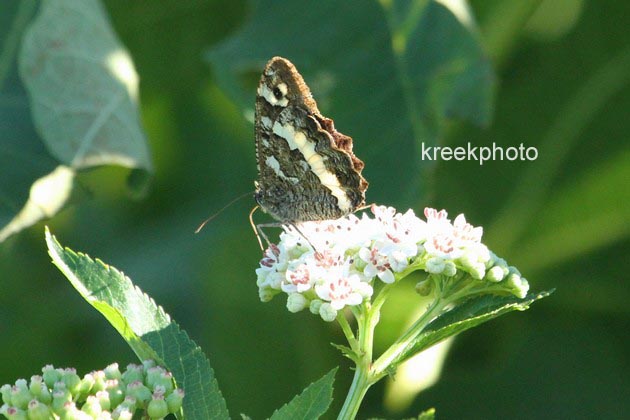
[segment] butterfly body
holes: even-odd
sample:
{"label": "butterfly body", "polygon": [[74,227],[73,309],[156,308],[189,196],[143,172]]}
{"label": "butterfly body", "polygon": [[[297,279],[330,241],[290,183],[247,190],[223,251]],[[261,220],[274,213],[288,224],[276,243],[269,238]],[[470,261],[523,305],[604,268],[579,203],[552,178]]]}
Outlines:
{"label": "butterfly body", "polygon": [[335,219],[353,212],[365,204],[365,194],[368,184],[361,174],[364,164],[353,154],[351,138],[337,131],[332,120],[321,115],[308,87],[291,62],[281,57],[274,57],[268,63],[261,77],[257,92],[255,122],[256,155],[259,176],[254,197],[261,208],[281,223],[296,223],[305,221]]}

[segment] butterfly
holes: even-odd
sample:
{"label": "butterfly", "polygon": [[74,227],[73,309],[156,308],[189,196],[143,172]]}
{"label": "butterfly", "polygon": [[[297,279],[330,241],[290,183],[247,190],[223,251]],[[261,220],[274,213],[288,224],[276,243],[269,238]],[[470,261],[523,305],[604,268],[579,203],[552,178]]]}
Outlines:
{"label": "butterfly", "polygon": [[294,225],[300,222],[336,219],[352,213],[365,205],[365,192],[369,184],[361,174],[364,163],[354,155],[352,138],[337,131],[332,120],[321,115],[309,89],[301,75],[290,61],[281,57],[274,57],[266,64],[257,89],[255,112],[255,138],[258,179],[255,183],[254,197],[260,208],[282,224]]}

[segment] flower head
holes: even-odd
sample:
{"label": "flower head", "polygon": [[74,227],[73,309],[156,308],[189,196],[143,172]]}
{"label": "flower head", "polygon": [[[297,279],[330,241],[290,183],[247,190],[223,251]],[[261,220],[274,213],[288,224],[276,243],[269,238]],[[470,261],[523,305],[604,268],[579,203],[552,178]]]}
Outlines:
{"label": "flower head", "polygon": [[[7,384],[0,387],[2,402],[0,413],[10,418],[49,419],[55,418],[90,419],[132,418],[134,413],[143,418],[162,418],[171,413],[176,413],[182,407],[183,391],[174,387],[172,374],[152,361],[144,361],[142,365],[129,365],[126,371],[121,373],[117,364],[110,365],[104,369],[87,374],[81,379],[74,368],[56,369],[50,364],[42,368],[43,376],[33,375],[29,384],[25,379],[18,379],[13,386]],[[98,382],[101,378],[105,389],[99,389]],[[162,401],[154,404],[155,400]]]}
{"label": "flower head", "polygon": [[[507,264],[492,253],[481,242],[483,230],[468,223],[463,214],[459,215],[451,222],[446,211],[429,208],[424,209],[425,220],[419,219],[411,209],[401,214],[391,207],[372,205],[371,216],[365,213],[359,217],[352,214],[337,220],[303,222],[295,227],[285,226],[278,244],[271,244],[264,253],[256,273],[261,300],[267,301],[280,292],[289,295],[288,307],[293,313],[306,307],[328,321],[333,320],[337,311],[347,306],[357,306],[370,299],[376,286],[394,283],[411,271],[423,269],[428,275],[461,278],[458,274],[467,275],[470,281],[479,280],[495,285],[507,283]],[[514,280],[514,275],[504,290],[521,296],[526,283],[524,279]],[[524,285],[516,288],[515,283]]]}

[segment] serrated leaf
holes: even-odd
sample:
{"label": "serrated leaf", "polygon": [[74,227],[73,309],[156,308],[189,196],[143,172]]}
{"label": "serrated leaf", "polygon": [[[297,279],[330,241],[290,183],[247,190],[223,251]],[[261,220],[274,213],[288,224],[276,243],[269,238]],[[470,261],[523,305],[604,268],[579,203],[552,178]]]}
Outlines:
{"label": "serrated leaf", "polygon": [[342,355],[356,362],[358,362],[359,359],[356,354],[351,348],[347,346],[334,343],[331,343],[332,346],[337,349],[342,353]]}
{"label": "serrated leaf", "polygon": [[229,415],[212,369],[208,360],[199,347],[154,301],[130,281],[123,273],[97,259],[93,260],[88,256],[62,247],[46,228],[46,237],[49,253],[54,263],[86,301],[98,310],[122,336],[141,360],[153,358],[172,372],[179,386],[186,391],[183,408],[187,419],[228,419]]}
{"label": "serrated leaf", "polygon": [[327,411],[332,401],[333,384],[337,368],[330,370],[324,377],[309,385],[301,394],[296,396],[288,403],[274,412],[270,419],[273,420],[296,419],[297,420],[302,419],[306,420],[317,419]]}
{"label": "serrated leaf", "polygon": [[[427,180],[420,171],[432,163],[420,159],[421,144],[434,145],[440,142],[445,121],[449,118],[461,118],[485,125],[490,119],[495,80],[489,61],[483,53],[474,29],[474,19],[464,8],[456,12],[445,6],[446,2],[430,0],[418,2],[398,1],[343,2],[320,0],[315,8],[309,1],[276,2],[263,0],[254,2],[250,18],[236,34],[214,48],[207,55],[219,83],[245,109],[253,109],[256,81],[266,61],[274,55],[284,56],[294,62],[310,87],[324,114],[334,119],[338,130],[354,137],[357,156],[369,163],[376,160],[389,170],[377,179],[370,179],[373,197],[380,202],[379,193],[387,195],[393,183],[401,187],[397,191],[412,192],[415,200],[421,200]],[[291,16],[280,24],[278,16]]]}
{"label": "serrated leaf", "polygon": [[529,295],[522,299],[511,296],[504,297],[491,295],[486,295],[471,299],[442,314],[432,321],[407,347],[398,357],[392,360],[390,366],[394,367],[422,351],[447,338],[479,325],[506,313],[513,311],[524,311],[534,302],[550,295],[554,290]]}

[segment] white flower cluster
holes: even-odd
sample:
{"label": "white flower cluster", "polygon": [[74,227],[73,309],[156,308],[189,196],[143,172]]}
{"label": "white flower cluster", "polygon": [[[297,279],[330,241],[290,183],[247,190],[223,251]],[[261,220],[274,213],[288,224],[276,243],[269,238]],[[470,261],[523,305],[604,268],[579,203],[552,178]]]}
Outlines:
{"label": "white flower cluster", "polygon": [[515,268],[507,266],[505,261],[497,257],[481,242],[482,228],[469,225],[461,213],[452,223],[447,217],[446,211],[426,208],[424,212],[426,221],[418,218],[411,209],[402,214],[390,207],[372,205],[373,218],[364,213],[361,218],[352,214],[338,220],[302,223],[298,225],[299,232],[288,225],[281,234],[279,245],[270,244],[256,270],[260,299],[267,302],[276,294],[283,292],[288,295],[287,306],[292,313],[308,308],[328,321],[335,320],[338,311],[347,306],[357,305],[372,296],[376,281],[389,284],[420,268],[430,274],[451,277],[467,273],[469,278],[503,285],[499,290],[522,297],[527,293],[528,283]]}

